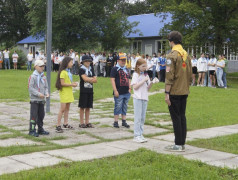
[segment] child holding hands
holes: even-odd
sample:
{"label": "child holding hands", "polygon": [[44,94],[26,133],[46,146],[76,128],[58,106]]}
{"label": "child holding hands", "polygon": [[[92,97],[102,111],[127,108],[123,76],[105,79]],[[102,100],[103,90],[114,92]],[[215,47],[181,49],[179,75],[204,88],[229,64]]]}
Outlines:
{"label": "child holding hands", "polygon": [[58,72],[58,75],[56,83],[56,88],[59,90],[60,94],[60,100],[61,106],[58,115],[58,119],[56,128],[56,132],[58,133],[62,133],[63,131],[63,129],[61,127],[61,122],[62,116],[64,113],[64,121],[63,128],[66,129],[73,129],[73,127],[68,124],[68,117],[70,105],[70,103],[74,101],[72,87],[76,87],[78,84],[77,82],[73,82],[73,78],[71,73],[70,70],[72,68],[73,64],[73,59],[70,57],[65,57],[62,62],[60,66],[60,68]]}
{"label": "child holding hands", "polygon": [[151,88],[153,83],[151,82],[149,77],[147,73],[146,74],[147,64],[146,60],[142,59],[138,59],[137,63],[136,61],[135,73],[134,73],[132,78],[131,85],[133,88],[134,92],[133,96],[134,112],[134,139],[133,141],[141,143],[148,141],[144,138],[143,133],[144,126],[146,114],[148,99],[148,92],[150,88]]}

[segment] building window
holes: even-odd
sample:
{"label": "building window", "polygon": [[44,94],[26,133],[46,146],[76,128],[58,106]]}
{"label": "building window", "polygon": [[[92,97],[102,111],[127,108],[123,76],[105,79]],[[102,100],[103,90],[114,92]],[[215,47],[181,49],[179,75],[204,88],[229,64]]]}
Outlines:
{"label": "building window", "polygon": [[142,46],[142,42],[140,41],[133,41],[133,50],[132,48],[133,53],[135,53],[136,55],[137,52],[141,54]]}
{"label": "building window", "polygon": [[168,41],[164,40],[160,40],[156,41],[156,48],[157,52],[163,53],[167,53],[166,52],[168,49]]}

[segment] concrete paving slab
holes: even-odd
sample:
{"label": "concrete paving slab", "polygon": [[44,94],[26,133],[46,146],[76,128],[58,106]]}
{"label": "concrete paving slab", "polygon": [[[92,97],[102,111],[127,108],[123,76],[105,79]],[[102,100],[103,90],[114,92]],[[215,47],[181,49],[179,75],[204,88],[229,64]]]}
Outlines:
{"label": "concrete paving slab", "polygon": [[34,142],[34,141],[19,137],[18,138],[14,138],[4,139],[0,141],[0,147],[16,146],[25,145],[45,145],[44,143],[38,142]]}
{"label": "concrete paving slab", "polygon": [[2,114],[0,116],[0,124],[2,125],[1,121],[2,123],[2,120],[6,120],[11,119],[11,116],[10,115]]}
{"label": "concrete paving slab", "polygon": [[117,141],[115,141],[106,143],[106,146],[114,147],[117,148],[130,151],[134,151],[140,148],[144,147],[142,143],[137,143],[133,141],[133,138],[130,139]]}
{"label": "concrete paving slab", "polygon": [[51,155],[58,156],[74,161],[92,160],[93,159],[107,157],[122,154],[128,152],[127,150],[124,150],[117,148],[107,146],[103,143],[99,143],[101,144],[96,144],[81,146],[73,148],[62,149],[60,150],[47,151],[43,152]]}
{"label": "concrete paving slab", "polygon": [[17,161],[9,158],[7,157],[4,157],[0,158],[0,175],[5,174],[18,172],[24,170],[29,170],[34,168],[34,167]]}
{"label": "concrete paving slab", "polygon": [[83,135],[78,135],[73,137],[75,138],[69,137],[67,139],[57,140],[49,141],[56,144],[64,145],[63,146],[76,144],[83,143],[90,143],[99,141],[99,139],[95,138],[92,137],[85,134],[81,134]]}
{"label": "concrete paving slab", "polygon": [[[145,135],[152,134],[161,133],[169,131],[168,129],[165,129],[152,126],[148,125],[144,125],[144,130],[143,134]],[[134,130],[134,125],[135,124],[131,125],[130,129]]]}
{"label": "concrete paving slab", "polygon": [[25,126],[27,125],[23,126],[12,126],[8,128],[20,131],[28,131],[29,129],[29,125]]}
{"label": "concrete paving slab", "polygon": [[232,158],[231,158],[223,160],[216,161],[206,162],[210,165],[221,167],[227,167],[233,169],[234,169],[238,168],[238,157],[234,157]]}
{"label": "concrete paving slab", "polygon": [[133,137],[133,133],[130,132],[126,130],[129,130],[125,128],[118,128],[120,129],[113,128],[107,127],[109,128],[97,128],[85,129],[85,131],[89,132],[96,136],[106,139],[121,139],[127,137]]}
{"label": "concrete paving slab", "polygon": [[195,160],[199,160],[203,162],[207,162],[218,161],[225,160],[231,158],[237,157],[238,156],[230,153],[228,153],[212,150],[208,150],[207,148],[207,151],[199,152],[201,153],[188,154],[184,155],[185,158]]}
{"label": "concrete paving slab", "polygon": [[96,158],[102,158],[106,157],[119,155],[128,152],[128,150],[118,148],[105,145],[107,144],[105,143],[101,143],[99,144],[95,144],[83,146],[81,146],[73,148],[74,149],[75,149],[81,152],[87,152],[85,153],[91,154],[96,156]]}
{"label": "concrete paving slab", "polygon": [[9,156],[9,158],[15,160],[19,162],[21,162],[30,166],[38,167],[51,166],[59,163],[66,160],[51,156],[47,154],[40,152],[36,152],[28,154],[20,155]]}
{"label": "concrete paving slab", "polygon": [[0,136],[5,135],[10,135],[14,133],[10,132],[0,132]]}

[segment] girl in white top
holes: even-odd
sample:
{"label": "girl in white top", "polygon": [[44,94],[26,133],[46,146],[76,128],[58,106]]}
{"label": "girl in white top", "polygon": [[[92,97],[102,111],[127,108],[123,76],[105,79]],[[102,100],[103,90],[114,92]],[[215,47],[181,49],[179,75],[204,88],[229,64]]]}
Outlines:
{"label": "girl in white top", "polygon": [[134,109],[134,141],[142,143],[147,141],[143,136],[143,131],[146,114],[148,98],[148,90],[151,88],[152,84],[148,75],[146,72],[147,66],[147,62],[143,59],[138,59],[136,63],[135,71],[132,78],[131,85],[133,87],[134,93],[133,97]]}
{"label": "girl in white top", "polygon": [[18,55],[15,50],[12,56],[14,67],[14,69],[18,70],[17,69]]}
{"label": "girl in white top", "polygon": [[225,66],[225,62],[222,58],[220,54],[218,59],[219,59],[217,62],[216,67],[217,81],[218,87],[224,88],[224,83],[222,79],[223,73],[223,69]]}
{"label": "girl in white top", "polygon": [[216,59],[214,54],[212,54],[210,59],[208,63],[209,72],[211,85],[213,87],[215,87],[216,83],[215,73],[217,61],[217,59]]}
{"label": "girl in white top", "polygon": [[192,58],[191,63],[192,61],[192,73],[193,71],[192,75],[193,83],[192,81],[192,86],[196,85],[195,84],[195,80],[197,72],[197,60],[195,55],[193,55]]}
{"label": "girl in white top", "polygon": [[197,86],[204,86],[204,82],[205,74],[207,70],[207,60],[205,58],[204,53],[202,53],[200,58],[198,60],[197,64],[197,68],[199,75],[197,83]]}

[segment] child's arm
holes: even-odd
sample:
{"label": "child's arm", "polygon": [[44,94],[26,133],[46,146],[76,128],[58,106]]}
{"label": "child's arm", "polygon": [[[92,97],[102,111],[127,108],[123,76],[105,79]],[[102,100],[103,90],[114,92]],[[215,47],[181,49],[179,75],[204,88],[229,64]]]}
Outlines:
{"label": "child's arm", "polygon": [[96,76],[90,77],[89,78],[86,74],[82,74],[84,75],[81,75],[82,79],[86,82],[93,83],[97,83],[97,79]]}
{"label": "child's arm", "polygon": [[133,88],[136,90],[144,84],[145,82],[149,80],[149,76],[146,76],[143,80],[138,83],[133,85]]}
{"label": "child's arm", "polygon": [[117,90],[115,82],[115,78],[110,78],[112,86],[114,92],[114,96],[117,97],[119,97],[119,94]]}
{"label": "child's arm", "polygon": [[62,77],[60,80],[62,86],[65,87],[76,87],[78,85],[76,84],[78,83],[74,82],[70,84],[65,83],[65,81]]}

